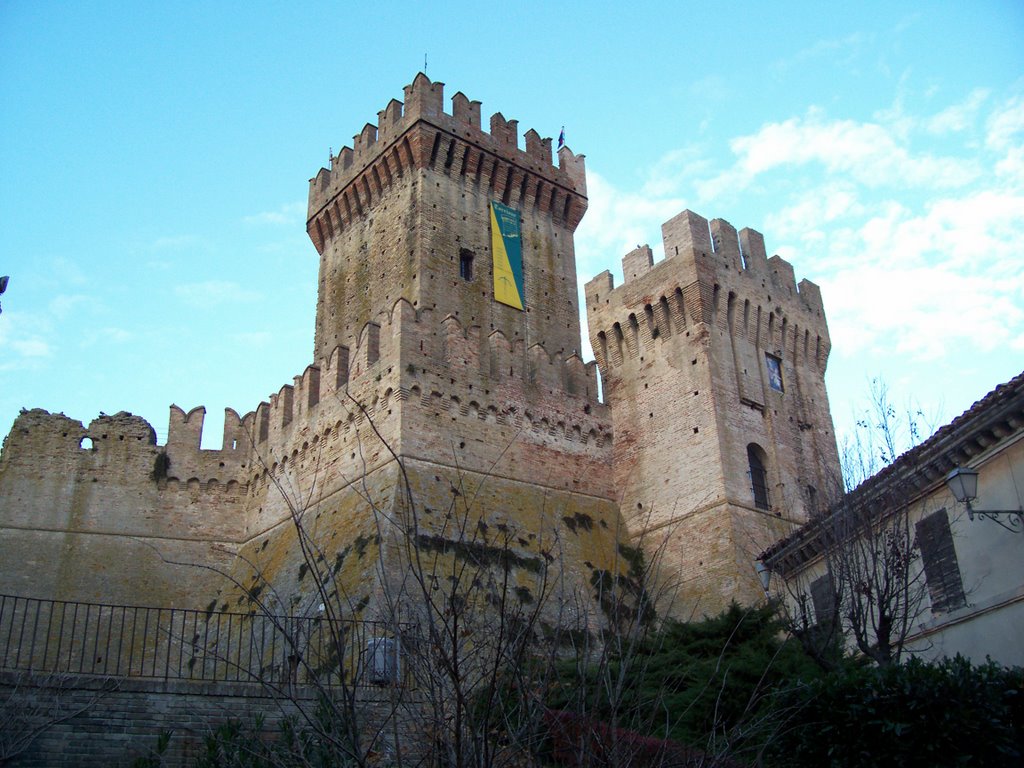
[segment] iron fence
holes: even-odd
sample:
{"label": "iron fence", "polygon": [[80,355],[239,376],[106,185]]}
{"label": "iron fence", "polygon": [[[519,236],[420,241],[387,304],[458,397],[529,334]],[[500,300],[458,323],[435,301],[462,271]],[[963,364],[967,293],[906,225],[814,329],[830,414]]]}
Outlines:
{"label": "iron fence", "polygon": [[49,600],[0,595],[0,669],[31,672],[86,674],[132,678],[265,683],[280,685],[317,683],[323,685],[383,685],[404,683],[403,644],[413,642],[414,627],[383,622],[328,619],[324,616],[282,616]]}

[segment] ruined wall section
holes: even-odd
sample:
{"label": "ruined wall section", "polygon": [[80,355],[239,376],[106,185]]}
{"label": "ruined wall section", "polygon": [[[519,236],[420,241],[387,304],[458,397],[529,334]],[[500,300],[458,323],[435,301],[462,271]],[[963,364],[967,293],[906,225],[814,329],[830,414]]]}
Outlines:
{"label": "ruined wall section", "polygon": [[[785,521],[805,520],[839,471],[824,378],[830,342],[818,288],[807,280],[796,286],[791,266],[779,257],[766,258],[762,235],[747,228],[738,234],[725,220],[708,221],[686,210],[663,226],[666,259],[655,265],[649,247],[638,248],[623,259],[624,285],[615,288],[610,272],[600,274],[585,286],[591,340],[603,375],[605,396],[614,416],[616,478],[625,490],[623,506],[636,532],[659,542],[670,536],[669,551],[677,563],[684,591],[694,599],[705,586],[719,594],[716,605],[738,590],[754,592],[754,583],[741,584],[736,577],[748,571],[746,556],[763,539],[770,539]],[[746,447],[753,442],[765,451],[771,509],[759,509],[752,492]],[[780,361],[783,389],[780,393],[769,382],[766,353]]]}
{"label": "ruined wall section", "polygon": [[[201,566],[228,568],[238,547],[290,519],[293,510],[313,507],[357,481],[364,473],[391,460],[383,440],[397,449],[399,442],[397,406],[402,397],[396,367],[383,361],[399,359],[399,317],[408,307],[401,303],[363,333],[352,350],[340,347],[318,365],[312,365],[243,418],[227,408],[221,450],[200,449],[205,409],[170,408],[167,445],[159,446],[150,424],[127,413],[100,417],[86,428],[78,421],[36,410],[23,413],[7,439],[0,465],[0,545],[4,550],[3,589],[37,597],[131,602],[182,607],[203,605],[223,587],[222,579]],[[36,566],[58,562],[61,568],[37,570]],[[164,560],[195,564],[200,567],[174,566]],[[371,417],[382,435],[378,438],[370,427]],[[21,555],[32,552],[31,563]]]}
{"label": "ruined wall section", "polygon": [[[152,427],[145,420],[123,412],[94,419],[86,429],[81,422],[37,409],[21,413],[6,440],[0,466],[0,581],[6,590],[32,596],[82,600],[147,601],[154,605],[190,604],[193,594],[207,588],[210,573],[201,566],[226,564],[230,547],[244,536],[240,512],[245,491],[237,476],[245,451],[201,451],[199,447],[203,413],[200,408],[187,415],[172,405],[168,444],[158,447]],[[170,560],[196,565],[172,565]]]}

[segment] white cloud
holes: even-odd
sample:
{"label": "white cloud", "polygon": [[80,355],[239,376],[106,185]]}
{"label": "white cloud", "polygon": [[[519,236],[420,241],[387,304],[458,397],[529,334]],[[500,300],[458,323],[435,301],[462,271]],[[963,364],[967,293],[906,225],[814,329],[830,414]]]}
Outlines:
{"label": "white cloud", "polygon": [[56,318],[61,319],[65,318],[79,307],[85,304],[89,301],[89,297],[82,294],[72,295],[60,294],[49,301],[49,310]]}
{"label": "white cloud", "polygon": [[942,134],[965,131],[973,125],[982,107],[990,95],[989,89],[979,88],[972,91],[964,101],[946,108],[927,120],[927,130],[936,134]]}
{"label": "white cloud", "polygon": [[837,174],[870,188],[885,186],[911,186],[951,188],[960,187],[977,179],[981,171],[972,160],[960,157],[939,157],[924,153],[913,153],[901,144],[894,131],[881,124],[843,119],[828,119],[819,109],[812,109],[804,116],[767,124],[754,134],[733,139],[729,145],[736,158],[733,167],[697,186],[702,198],[713,199],[728,191],[734,192],[747,188],[759,176],[784,168],[815,166],[827,175]]}
{"label": "white cloud", "polygon": [[988,120],[986,142],[989,147],[996,150],[1007,150],[1020,143],[1015,136],[1024,130],[1024,96],[1015,96],[995,110]]}
{"label": "white cloud", "polygon": [[88,279],[84,271],[75,262],[63,257],[57,257],[53,263],[53,273],[65,284],[80,285],[84,285],[88,283]]}
{"label": "white cloud", "polygon": [[307,210],[307,205],[303,202],[294,202],[281,205],[276,211],[267,211],[244,217],[243,221],[248,224],[292,225],[298,223],[304,223]]}
{"label": "white cloud", "polygon": [[902,103],[866,121],[829,117],[819,109],[763,126],[756,132],[730,140],[728,158],[711,172],[703,164],[713,148],[687,146],[666,154],[646,175],[647,182],[636,195],[591,172],[591,208],[576,239],[581,273],[588,276],[613,265],[632,247],[656,237],[662,223],[695,200],[710,215],[730,216],[736,206],[719,199],[738,190],[737,204],[761,206],[760,217],[773,248],[822,286],[834,350],[842,359],[859,360],[861,356],[893,360],[895,379],[904,365],[923,364],[937,371],[964,348],[995,356],[1020,356],[1024,349],[1024,271],[1019,252],[1020,234],[1024,229],[1024,100],[1017,96],[1001,99],[980,88],[954,104],[936,107],[930,114],[909,114]]}
{"label": "white cloud", "polygon": [[1001,177],[1007,183],[1019,187],[1024,186],[1024,146],[1015,146],[1008,149],[1005,156],[996,164],[996,174]]}
{"label": "white cloud", "polygon": [[856,216],[863,213],[864,207],[859,200],[856,186],[841,179],[827,181],[812,189],[802,190],[794,201],[779,211],[766,217],[765,228],[776,238],[791,238],[821,240],[825,237],[826,225],[851,216]]}
{"label": "white cloud", "polygon": [[864,222],[846,246],[857,254],[823,279],[834,346],[850,356],[870,347],[925,361],[948,355],[963,347],[989,352],[1002,347],[1024,349],[1024,277],[1016,247],[1017,234],[1024,228],[1024,197],[988,188],[966,197],[934,200],[919,214],[893,202]]}
{"label": "white cloud", "polygon": [[42,359],[50,357],[54,351],[46,336],[49,324],[44,318],[6,310],[0,317],[0,370],[4,371],[21,369],[37,365]]}
{"label": "white cloud", "polygon": [[202,282],[184,284],[175,286],[174,291],[185,303],[198,307],[205,307],[213,305],[254,301],[261,297],[258,293],[244,288],[235,282],[211,280]]}
{"label": "white cloud", "polygon": [[711,166],[703,147],[695,145],[669,151],[657,161],[648,172],[641,193],[648,198],[663,198],[677,195],[691,178],[698,177],[711,172]]}
{"label": "white cloud", "polygon": [[38,338],[29,338],[27,339],[15,340],[10,343],[11,348],[17,353],[25,357],[45,357],[51,355],[51,350],[49,344],[43,340]]}
{"label": "white cloud", "polygon": [[81,344],[82,347],[88,347],[98,344],[102,344],[106,345],[127,343],[135,339],[136,335],[130,331],[117,327],[104,327],[90,331],[85,335]]}
{"label": "white cloud", "polygon": [[789,56],[776,62],[773,66],[780,73],[797,68],[802,68],[817,60],[826,59],[833,65],[838,64],[849,68],[859,56],[864,47],[866,40],[864,35],[860,33],[854,33],[843,38],[819,40]]}

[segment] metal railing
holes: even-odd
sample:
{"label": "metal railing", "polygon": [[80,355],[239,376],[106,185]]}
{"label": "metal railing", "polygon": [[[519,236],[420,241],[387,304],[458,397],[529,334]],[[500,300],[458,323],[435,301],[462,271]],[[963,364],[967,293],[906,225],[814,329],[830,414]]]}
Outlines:
{"label": "metal railing", "polygon": [[412,626],[377,622],[327,619],[323,617],[282,616],[48,600],[0,595],[0,669],[41,673],[84,674],[134,678],[267,683],[271,684],[374,685],[401,683],[405,670],[401,660],[403,639],[413,637]]}

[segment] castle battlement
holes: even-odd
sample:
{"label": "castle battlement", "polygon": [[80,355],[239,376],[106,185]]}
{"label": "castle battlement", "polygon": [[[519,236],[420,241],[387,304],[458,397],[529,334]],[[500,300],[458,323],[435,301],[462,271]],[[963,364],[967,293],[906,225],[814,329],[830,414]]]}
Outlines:
{"label": "castle battlement", "polygon": [[711,276],[726,279],[730,273],[744,275],[759,283],[762,288],[773,288],[781,291],[787,296],[797,296],[809,311],[823,315],[820,287],[806,279],[796,282],[792,265],[777,254],[767,259],[763,234],[748,228],[738,231],[727,221],[717,218],[710,221],[687,209],[662,225],[665,258],[655,265],[651,248],[645,245],[633,250],[622,259],[624,285],[616,288],[610,271],[602,272],[586,284],[586,293],[597,292],[607,297],[618,290],[621,295],[626,284],[643,277],[653,270],[669,271],[669,265],[693,265],[694,268],[677,270],[683,278],[693,277],[697,268]]}
{"label": "castle battlement", "polygon": [[[0,466],[0,507],[6,532],[26,530],[51,532],[73,539],[82,535],[87,542],[102,542],[108,538],[163,542],[186,547],[197,541],[229,543],[242,541],[241,503],[246,490],[240,475],[240,452],[206,451],[199,449],[203,408],[194,409],[188,414],[172,406],[172,432],[166,445],[158,446],[155,431],[145,419],[126,412],[100,415],[85,427],[80,421],[39,409],[21,413],[8,437]],[[89,578],[69,584],[71,591],[84,588]],[[100,578],[110,563],[104,562],[96,571]],[[75,551],[80,555],[92,545],[83,543]]]}
{"label": "castle battlement", "polygon": [[[212,489],[238,486],[239,462],[245,454],[245,447],[240,444],[230,451],[200,449],[200,444],[205,407],[197,407],[186,413],[172,404],[167,444],[158,445],[155,430],[144,418],[126,412],[96,417],[85,427],[81,422],[60,414],[51,414],[41,409],[23,412],[18,418],[5,454],[10,463],[17,462],[22,452],[37,459],[41,456],[87,475],[96,467],[110,465],[127,474],[129,468],[139,469],[137,480],[157,482],[162,490],[165,486],[162,481],[174,481]],[[226,418],[226,433],[237,426],[238,419],[235,414],[235,426]],[[226,409],[227,414],[234,414],[233,409]]]}
{"label": "castle battlement", "polygon": [[[558,217],[577,224],[586,210],[585,160],[564,146],[558,151],[558,166],[553,165],[550,138],[542,138],[533,128],[525,133],[525,149],[518,148],[518,123],[496,112],[491,118],[489,133],[480,128],[480,102],[470,100],[460,92],[453,97],[451,114],[443,111],[443,83],[431,81],[421,72],[405,90],[405,103],[393,100],[378,115],[378,125],[368,123],[354,138],[352,147],[343,147],[328,168],[322,168],[310,182],[307,231],[321,254],[329,241],[366,215],[372,204],[392,186],[407,178],[411,171],[428,168],[466,176],[506,203],[553,212]],[[411,131],[416,125],[424,129],[419,132]]]}
{"label": "castle battlement", "polygon": [[710,221],[687,209],[662,226],[666,257],[656,264],[650,246],[641,246],[622,257],[624,284],[616,287],[611,272],[606,270],[588,282],[585,291],[591,339],[599,364],[614,366],[643,356],[645,350],[653,350],[656,339],[667,339],[674,333],[701,333],[714,326],[745,337],[756,346],[801,363],[808,360],[823,373],[831,349],[819,286],[806,279],[796,282],[792,265],[777,255],[767,259],[762,234],[749,228],[738,231],[722,218]]}
{"label": "castle battlement", "polygon": [[[439,363],[441,370],[460,375],[484,376],[492,386],[514,383],[518,386],[539,389],[552,393],[565,393],[582,398],[594,404],[598,403],[597,366],[595,362],[584,363],[576,350],[550,350],[542,343],[528,344],[522,337],[508,338],[501,330],[493,330],[485,336],[480,326],[473,324],[465,325],[455,315],[447,315],[437,329],[429,322],[418,321],[403,328],[402,332],[412,337],[408,357],[414,369],[427,363],[432,367]],[[440,331],[440,350],[435,347],[434,331]],[[430,310],[425,310],[419,315],[430,317]]]}

